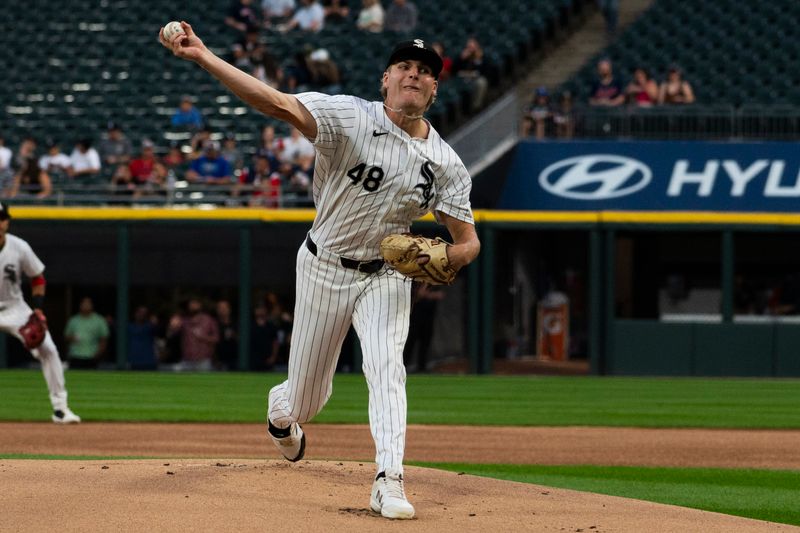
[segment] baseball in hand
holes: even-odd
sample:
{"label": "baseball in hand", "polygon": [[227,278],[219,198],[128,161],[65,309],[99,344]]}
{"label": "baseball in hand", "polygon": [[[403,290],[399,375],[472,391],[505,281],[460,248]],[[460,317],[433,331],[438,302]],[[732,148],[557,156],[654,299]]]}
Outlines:
{"label": "baseball in hand", "polygon": [[165,41],[170,42],[173,36],[184,32],[184,31],[179,21],[171,21],[164,27],[163,34]]}

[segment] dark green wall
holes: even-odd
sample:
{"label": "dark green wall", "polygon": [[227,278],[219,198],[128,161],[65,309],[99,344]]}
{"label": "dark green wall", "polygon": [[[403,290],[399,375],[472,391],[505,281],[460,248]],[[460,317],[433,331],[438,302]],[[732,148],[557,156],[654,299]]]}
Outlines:
{"label": "dark green wall", "polygon": [[615,320],[613,327],[613,346],[607,360],[606,373],[620,375],[744,376],[779,377],[800,376],[800,325],[788,324],[741,324],[667,323],[643,320]]}

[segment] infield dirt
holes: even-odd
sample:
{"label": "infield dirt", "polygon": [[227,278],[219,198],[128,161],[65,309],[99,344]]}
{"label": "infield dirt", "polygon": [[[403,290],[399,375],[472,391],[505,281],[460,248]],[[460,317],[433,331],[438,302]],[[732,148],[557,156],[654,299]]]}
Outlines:
{"label": "infield dirt", "polygon": [[[374,472],[372,442],[367,426],[307,425],[309,444],[306,460],[293,464],[279,460],[261,425],[142,424],[90,423],[67,427],[48,424],[1,423],[0,428],[0,453],[162,457],[144,460],[0,460],[0,484],[3,488],[1,530],[32,532],[52,530],[63,532],[132,531],[281,531],[285,532],[372,531],[444,532],[449,531],[717,532],[800,531],[796,527],[641,501],[516,483],[407,466],[407,495],[418,511],[415,520],[391,522],[368,510],[370,486]],[[682,466],[723,466],[800,469],[800,431],[649,430],[602,428],[477,428],[412,426],[408,434],[408,460],[559,464],[632,464]]]}

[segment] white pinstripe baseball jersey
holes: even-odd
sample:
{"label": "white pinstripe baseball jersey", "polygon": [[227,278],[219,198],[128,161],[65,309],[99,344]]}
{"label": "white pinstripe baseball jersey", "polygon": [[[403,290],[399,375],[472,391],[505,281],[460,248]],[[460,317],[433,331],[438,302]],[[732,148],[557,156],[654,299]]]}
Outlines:
{"label": "white pinstripe baseball jersey", "polygon": [[6,234],[6,241],[0,253],[0,267],[2,271],[0,279],[0,302],[17,301],[23,301],[21,286],[23,273],[30,278],[44,272],[44,265],[27,242],[20,238],[10,234]]}
{"label": "white pinstripe baseball jersey", "polygon": [[412,138],[388,118],[381,102],[369,102],[353,96],[330,96],[319,93],[302,93],[296,97],[311,113],[318,125],[317,138],[313,140],[317,151],[313,184],[313,196],[318,212],[311,231],[312,239],[323,248],[342,256],[358,260],[371,260],[379,257],[379,242],[388,234],[408,231],[412,221],[431,211],[440,211],[462,221],[474,223],[469,201],[471,179],[459,157],[431,126],[427,139]]}

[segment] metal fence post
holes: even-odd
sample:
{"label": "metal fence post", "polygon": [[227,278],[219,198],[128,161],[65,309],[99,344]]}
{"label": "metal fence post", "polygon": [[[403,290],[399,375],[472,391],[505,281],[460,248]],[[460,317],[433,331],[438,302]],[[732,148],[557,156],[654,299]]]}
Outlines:
{"label": "metal fence post", "polygon": [[482,374],[487,374],[492,372],[494,352],[494,278],[495,246],[495,230],[490,224],[482,224],[483,229],[481,262],[483,305],[481,309],[482,331],[482,341],[478,372]]}
{"label": "metal fence post", "polygon": [[251,227],[241,227],[239,233],[239,333],[238,356],[238,368],[243,371],[248,370],[250,365],[250,328],[251,306],[252,280],[251,276],[252,270],[252,242]]}
{"label": "metal fence post", "polygon": [[723,230],[722,235],[721,262],[721,301],[722,319],[724,323],[731,323],[733,320],[733,301],[734,279],[734,269],[735,255],[733,233],[731,230]]}
{"label": "metal fence post", "polygon": [[117,290],[116,313],[116,365],[118,369],[127,369],[128,355],[128,340],[127,342],[129,315],[129,289],[130,279],[129,275],[130,255],[130,246],[129,229],[127,224],[120,224],[117,233]]}
{"label": "metal fence post", "polygon": [[467,338],[468,344],[469,372],[475,374],[479,372],[480,364],[480,342],[481,298],[480,261],[474,261],[468,268],[467,276],[468,321]]}
{"label": "metal fence post", "polygon": [[605,232],[605,258],[604,256],[605,267],[603,275],[604,279],[603,318],[602,323],[604,331],[604,356],[601,360],[600,368],[598,369],[600,374],[608,374],[613,365],[614,351],[614,338],[613,334],[616,318],[616,290],[615,286],[616,264],[616,235],[614,230],[609,230]]}
{"label": "metal fence post", "polygon": [[597,375],[601,373],[603,356],[603,297],[604,279],[602,269],[603,263],[602,259],[603,251],[603,234],[600,228],[596,227],[590,230],[589,271],[590,276],[589,283],[589,348],[590,374]]}

